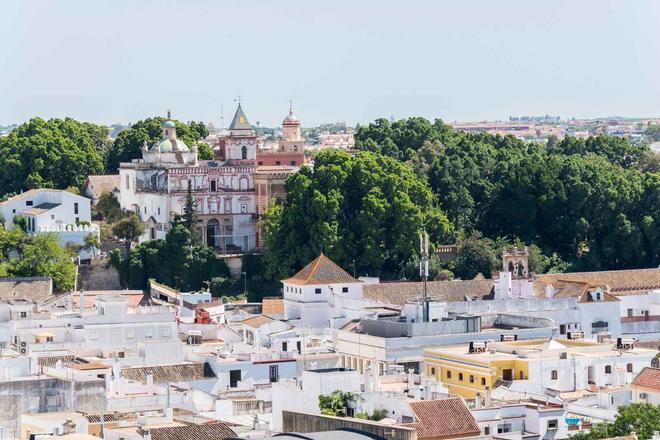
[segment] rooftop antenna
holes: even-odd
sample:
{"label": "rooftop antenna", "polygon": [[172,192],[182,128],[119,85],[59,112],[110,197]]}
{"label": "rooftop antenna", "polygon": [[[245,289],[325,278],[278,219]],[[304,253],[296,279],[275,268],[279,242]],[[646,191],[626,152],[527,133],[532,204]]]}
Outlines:
{"label": "rooftop antenna", "polygon": [[427,285],[429,271],[429,267],[428,263],[429,259],[429,238],[428,233],[424,230],[422,230],[419,235],[420,239],[420,275],[423,281],[423,294],[422,298],[423,314],[423,322],[429,322],[429,299]]}

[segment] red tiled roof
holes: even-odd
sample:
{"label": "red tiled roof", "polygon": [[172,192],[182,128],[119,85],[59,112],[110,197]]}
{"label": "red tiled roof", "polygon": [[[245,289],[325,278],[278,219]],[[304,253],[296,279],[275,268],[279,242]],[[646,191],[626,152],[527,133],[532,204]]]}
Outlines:
{"label": "red tiled roof", "polygon": [[282,281],[285,283],[292,284],[305,285],[347,283],[354,283],[359,282],[335,263],[323,254],[321,254],[292,277]]}
{"label": "red tiled roof", "polygon": [[616,296],[631,295],[638,295],[648,291],[660,288],[660,268],[651,268],[647,269],[622,270],[604,271],[549,274],[538,275],[536,285],[542,289],[537,289],[537,294],[544,297],[544,289],[546,284],[554,285],[560,281],[579,283],[587,283],[591,285],[605,285],[609,287],[609,292]]}
{"label": "red tiled roof", "polygon": [[419,401],[408,403],[419,421],[409,424],[405,424],[402,426],[415,427],[417,431],[417,439],[423,439],[434,438],[439,439],[472,436],[480,434],[480,429],[473,416],[461,398],[450,398],[439,400]]}
{"label": "red tiled roof", "polygon": [[258,328],[262,326],[263,325],[270,323],[274,321],[274,319],[264,315],[259,315],[243,320],[242,323],[254,328]]}
{"label": "red tiled roof", "polygon": [[639,373],[632,383],[634,386],[638,386],[655,390],[660,391],[660,368],[656,368],[646,367]]}

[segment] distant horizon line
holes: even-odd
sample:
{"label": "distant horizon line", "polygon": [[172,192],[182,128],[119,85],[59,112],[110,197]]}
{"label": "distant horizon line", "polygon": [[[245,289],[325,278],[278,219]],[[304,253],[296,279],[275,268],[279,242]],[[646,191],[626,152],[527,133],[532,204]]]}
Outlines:
{"label": "distant horizon line", "polygon": [[[592,117],[578,116],[572,116],[568,117],[557,115],[547,114],[543,115],[539,114],[531,114],[527,115],[511,115],[504,119],[470,119],[460,120],[458,119],[450,120],[440,117],[430,117],[419,115],[413,115],[402,117],[394,117],[395,121],[408,119],[414,117],[421,117],[430,121],[439,119],[448,124],[464,124],[485,123],[508,122],[543,122],[541,121],[510,121],[510,118],[545,118],[543,117],[559,118],[559,122],[574,121],[588,121],[611,120],[635,121],[652,120],[660,120],[660,116],[629,116],[613,115]],[[143,117],[134,121],[109,123],[99,122],[88,119],[83,119],[70,116],[58,116],[44,117],[39,115],[35,115],[21,122],[7,123],[1,122],[0,127],[9,127],[18,126],[28,121],[33,118],[39,117],[45,120],[56,119],[63,119],[68,118],[83,122],[89,122],[99,125],[108,127],[119,126],[130,126],[141,120],[158,117],[167,117],[163,115],[155,115]],[[304,124],[304,118],[300,118],[301,123],[301,127],[307,127],[312,128],[327,124],[344,124],[348,127],[354,128],[358,125],[365,125],[379,119],[392,120],[393,115],[377,117],[367,122],[358,122],[351,124],[345,121],[340,120],[332,121],[326,121],[315,124],[309,125]],[[173,119],[185,122],[203,122],[206,124],[212,124],[219,128],[218,123],[220,119],[207,120],[174,118]],[[259,125],[258,128],[277,128],[282,123],[274,125]]]}

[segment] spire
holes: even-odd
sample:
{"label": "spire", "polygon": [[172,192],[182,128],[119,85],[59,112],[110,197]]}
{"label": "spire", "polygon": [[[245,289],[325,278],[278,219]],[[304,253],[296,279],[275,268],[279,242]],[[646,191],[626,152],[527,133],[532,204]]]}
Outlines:
{"label": "spire", "polygon": [[169,110],[167,110],[167,118],[168,120],[171,119],[171,111]]}
{"label": "spire", "polygon": [[289,116],[293,116],[292,105],[292,99],[290,99],[290,105],[289,112]]}
{"label": "spire", "polygon": [[230,130],[251,130],[251,127],[244,113],[240,101],[239,103],[236,112],[229,127]]}

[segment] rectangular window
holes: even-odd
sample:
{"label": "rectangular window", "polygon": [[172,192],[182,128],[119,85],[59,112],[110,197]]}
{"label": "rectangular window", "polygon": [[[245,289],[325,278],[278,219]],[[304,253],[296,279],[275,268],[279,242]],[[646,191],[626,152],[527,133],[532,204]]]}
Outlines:
{"label": "rectangular window", "polygon": [[129,175],[126,175],[125,182],[126,189],[130,189],[130,184]]}
{"label": "rectangular window", "polygon": [[282,351],[286,352],[288,348],[288,344],[285,340],[283,343],[282,341]]}
{"label": "rectangular window", "polygon": [[490,435],[490,427],[485,427],[484,430],[484,435]]}
{"label": "rectangular window", "polygon": [[74,204],[74,213],[76,216],[79,212],[79,207],[77,202],[75,203]]}
{"label": "rectangular window", "polygon": [[342,292],[344,293],[348,293],[348,289],[349,291],[348,287],[342,287]]}
{"label": "rectangular window", "polygon": [[26,206],[33,206],[33,201],[29,200],[27,201],[26,202]]}
{"label": "rectangular window", "polygon": [[160,215],[161,211],[159,206],[157,209],[157,214]]}
{"label": "rectangular window", "polygon": [[315,290],[315,294],[320,294],[322,293],[322,289],[320,288],[316,288]]}
{"label": "rectangular window", "polygon": [[271,383],[279,381],[278,365],[272,365],[270,366],[269,367],[269,380]]}
{"label": "rectangular window", "polygon": [[291,166],[295,166],[296,165],[296,161],[295,160],[290,162]]}
{"label": "rectangular window", "polygon": [[20,313],[20,317],[22,318],[26,318],[27,316],[27,312],[23,311],[21,312]]}
{"label": "rectangular window", "polygon": [[77,226],[80,222],[79,217],[75,217],[75,222]]}
{"label": "rectangular window", "polygon": [[216,192],[217,188],[217,184],[215,180],[212,180],[210,183],[210,191],[212,192]]}
{"label": "rectangular window", "polygon": [[553,420],[548,420],[548,424],[547,429],[551,429],[555,430],[558,429],[558,420],[556,419],[551,419]]}
{"label": "rectangular window", "polygon": [[511,432],[511,424],[506,423],[504,424],[498,425],[497,432],[498,430],[498,434]]}

